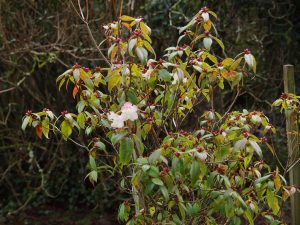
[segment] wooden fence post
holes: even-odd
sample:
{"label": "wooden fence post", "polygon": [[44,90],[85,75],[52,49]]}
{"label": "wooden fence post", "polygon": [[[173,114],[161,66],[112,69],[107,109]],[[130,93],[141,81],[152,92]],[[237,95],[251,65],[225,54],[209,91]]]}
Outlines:
{"label": "wooden fence post", "polygon": [[[293,164],[300,156],[299,149],[299,134],[298,127],[295,114],[290,111],[292,110],[285,110],[286,120],[287,139],[288,145],[288,153],[290,160],[288,161],[289,165]],[[284,92],[295,94],[295,86],[294,69],[294,65],[283,65]],[[295,193],[291,198],[292,222],[293,225],[300,225],[300,193]],[[298,162],[289,172],[290,183],[296,185],[300,189],[300,163]]]}

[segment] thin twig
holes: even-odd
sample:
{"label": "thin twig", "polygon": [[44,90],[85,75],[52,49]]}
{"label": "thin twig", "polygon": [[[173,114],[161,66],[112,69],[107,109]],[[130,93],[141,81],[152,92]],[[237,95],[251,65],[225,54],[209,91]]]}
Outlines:
{"label": "thin twig", "polygon": [[[90,28],[87,18],[84,17],[82,9],[80,4],[80,0],[78,0],[78,5],[80,12],[80,14],[77,10],[72,1],[70,1],[72,6],[74,9],[74,10],[81,20],[82,20],[86,27],[90,38],[94,46],[98,51],[101,56],[107,64],[107,65],[111,66],[111,64],[102,52],[95,39]],[[87,15],[88,17],[88,14]]]}
{"label": "thin twig", "polygon": [[232,109],[232,108],[234,105],[237,99],[240,95],[240,90],[238,87],[237,92],[237,93],[234,99],[223,116],[217,123],[221,122],[227,115]]}
{"label": "thin twig", "polygon": [[16,87],[7,88],[9,89],[0,90],[0,94],[4,94],[3,93],[11,91],[17,88],[23,83],[26,78],[27,77],[23,77],[15,86]]}

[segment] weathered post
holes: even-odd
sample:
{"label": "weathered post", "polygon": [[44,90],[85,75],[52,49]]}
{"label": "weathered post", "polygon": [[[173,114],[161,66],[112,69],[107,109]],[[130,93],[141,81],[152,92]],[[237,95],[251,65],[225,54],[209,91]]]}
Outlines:
{"label": "weathered post", "polygon": [[[299,148],[299,134],[298,127],[295,114],[290,110],[285,110],[286,120],[287,139],[288,143],[288,154],[290,159],[288,163],[290,165],[297,161],[300,157]],[[283,68],[284,90],[286,92],[295,94],[295,86],[294,69],[294,65],[284,65]],[[300,225],[300,194],[296,192],[291,198],[292,220],[292,225]],[[298,189],[300,186],[300,162],[297,162],[289,172],[290,183],[296,185]]]}

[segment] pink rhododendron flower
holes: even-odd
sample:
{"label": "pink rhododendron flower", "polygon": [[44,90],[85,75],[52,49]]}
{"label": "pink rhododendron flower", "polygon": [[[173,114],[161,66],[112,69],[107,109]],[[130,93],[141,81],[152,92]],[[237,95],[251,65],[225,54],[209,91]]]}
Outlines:
{"label": "pink rhododendron flower", "polygon": [[124,127],[124,119],[122,115],[119,115],[113,112],[111,112],[108,114],[108,118],[111,122],[112,121],[111,127],[112,126],[114,128],[120,128]]}
{"label": "pink rhododendron flower", "polygon": [[121,110],[122,114],[121,116],[123,117],[124,121],[129,120],[133,121],[138,119],[138,115],[137,113],[138,109],[137,106],[136,106],[129,102],[127,102],[122,106]]}
{"label": "pink rhododendron flower", "polygon": [[205,152],[198,153],[197,151],[196,155],[201,161],[205,161],[207,158],[207,153]]}

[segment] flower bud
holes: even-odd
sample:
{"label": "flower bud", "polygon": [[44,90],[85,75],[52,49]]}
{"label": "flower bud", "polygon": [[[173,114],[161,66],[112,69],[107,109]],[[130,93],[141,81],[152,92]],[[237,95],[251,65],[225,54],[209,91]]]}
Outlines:
{"label": "flower bud", "polygon": [[214,120],[215,118],[215,116],[213,112],[211,111],[209,111],[208,116],[208,120]]}
{"label": "flower bud", "polygon": [[254,58],[250,51],[248,49],[244,50],[245,54],[244,53],[244,58],[249,67],[251,67],[251,69],[254,65]]}
{"label": "flower bud", "polygon": [[207,153],[204,151],[202,152],[199,153],[199,152],[196,153],[196,157],[202,161],[205,161],[207,158]]}
{"label": "flower bud", "polygon": [[249,205],[250,208],[254,213],[255,209],[255,205],[251,202]]}
{"label": "flower bud", "polygon": [[209,19],[209,13],[207,12],[203,12],[201,15],[203,19],[204,22],[207,22]]}
{"label": "flower bud", "polygon": [[291,196],[295,194],[297,190],[296,190],[295,186],[291,186],[290,190],[289,191],[289,195]]}
{"label": "flower bud", "polygon": [[212,43],[212,39],[209,37],[205,37],[203,40],[203,44],[206,49],[209,50],[210,50]]}

